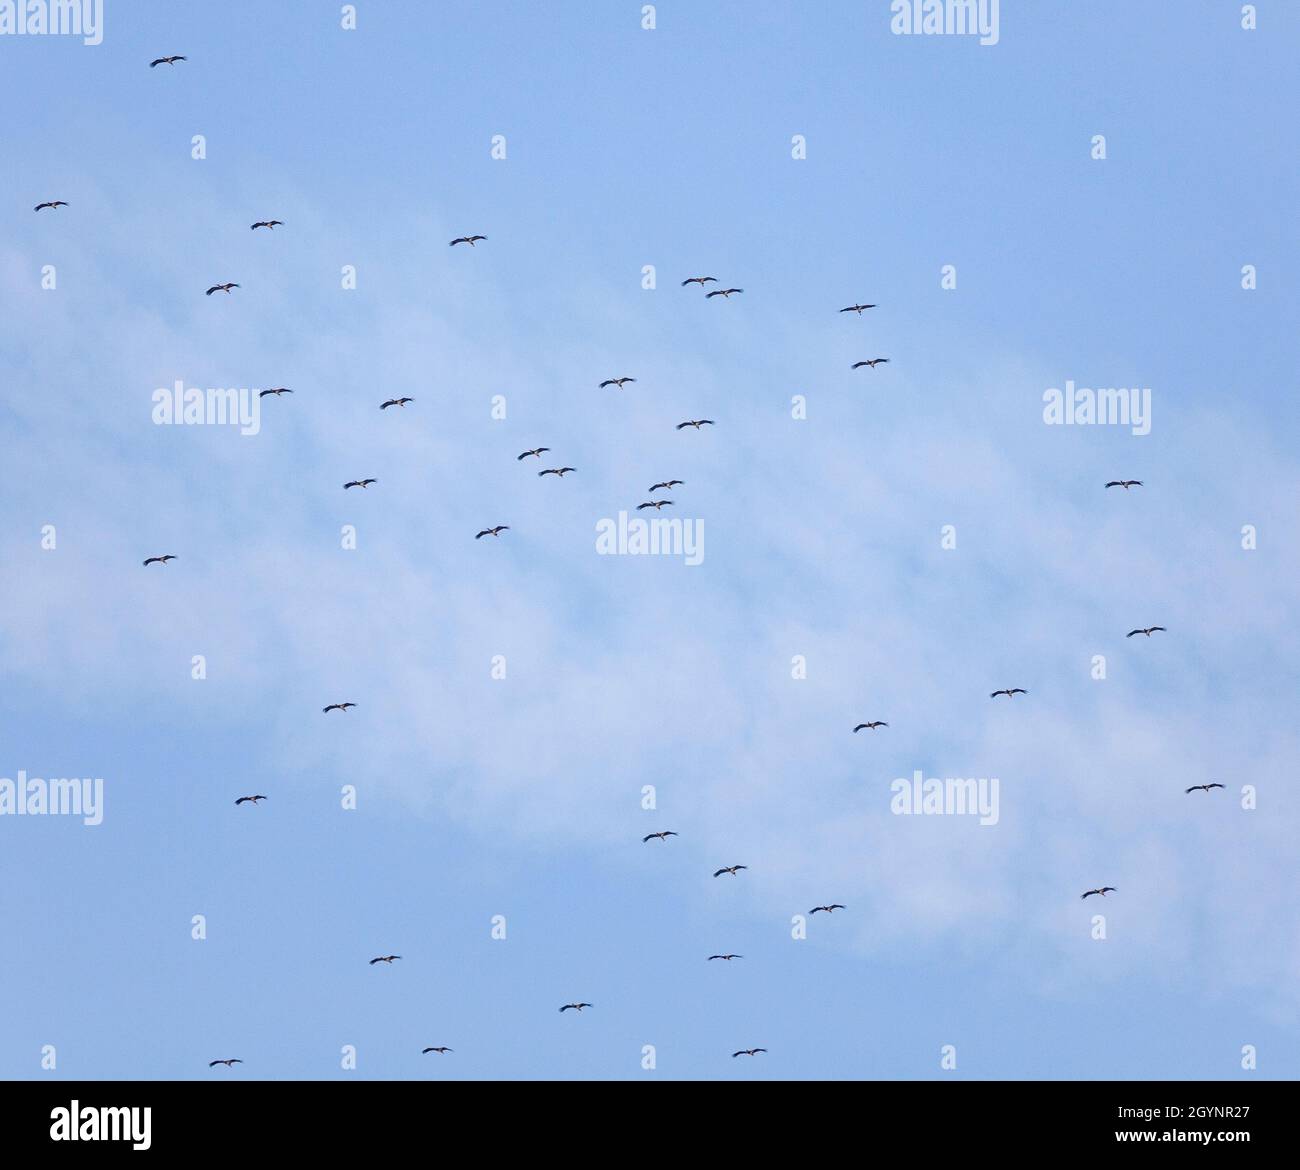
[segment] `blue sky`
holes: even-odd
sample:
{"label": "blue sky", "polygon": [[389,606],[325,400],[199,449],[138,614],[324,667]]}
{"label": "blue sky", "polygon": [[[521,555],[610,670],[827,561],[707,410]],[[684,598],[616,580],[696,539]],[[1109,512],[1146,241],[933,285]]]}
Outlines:
{"label": "blue sky", "polygon": [[[663,2],[649,32],[635,3],[446,5],[363,0],[352,32],[333,3],[172,5],[108,0],[102,46],[59,37],[0,37],[6,105],[0,404],[7,472],[0,504],[4,775],[104,777],[104,823],[0,816],[1,1076],[207,1078],[209,1059],[238,1055],[244,1078],[1297,1077],[1296,547],[1295,9],[1266,2],[1248,33],[1235,3],[1001,4],[1000,40],[891,35],[888,3]],[[663,478],[684,479],[676,510],[705,524],[705,560],[596,555],[594,529]],[[260,433],[151,423],[151,394],[181,378],[191,387],[293,387],[264,405]],[[1041,395],[1065,384],[1151,387],[1152,431],[1044,425]],[[891,781],[925,776],[1000,778],[1000,823],[890,814]],[[540,444],[579,471],[557,483],[514,456]],[[790,917],[829,900],[848,907],[793,941]],[[746,290],[728,302],[678,284],[706,272]],[[1089,936],[1103,883],[1108,939]],[[490,238],[472,252],[446,241],[473,231]]]}

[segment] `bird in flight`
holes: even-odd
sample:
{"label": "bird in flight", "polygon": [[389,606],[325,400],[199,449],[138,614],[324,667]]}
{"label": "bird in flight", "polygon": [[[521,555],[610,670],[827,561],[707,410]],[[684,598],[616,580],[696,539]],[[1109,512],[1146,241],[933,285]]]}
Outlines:
{"label": "bird in flight", "polygon": [[278,397],[286,393],[294,393],[291,389],[283,387],[266,389],[259,392],[259,398],[264,397],[269,395],[273,395]]}
{"label": "bird in flight", "polygon": [[1118,486],[1126,490],[1133,486],[1142,486],[1142,481],[1132,480],[1124,480],[1120,481],[1109,481],[1105,486],[1107,489]]}
{"label": "bird in flight", "polygon": [[707,419],[701,419],[697,420],[688,420],[677,425],[675,429],[679,431],[687,427],[693,427],[698,430],[704,425],[715,425],[713,420]]}
{"label": "bird in flight", "polygon": [[764,1048],[752,1048],[735,1051],[732,1055],[733,1058],[738,1057],[743,1055],[748,1056],[753,1056],[760,1053],[765,1053],[768,1051]]}
{"label": "bird in flight", "polygon": [[225,292],[228,296],[232,289],[238,287],[242,287],[238,284],[233,282],[224,282],[210,287],[206,290],[205,295],[209,296],[218,291]]}
{"label": "bird in flight", "polygon": [[1185,795],[1198,790],[1208,792],[1212,789],[1225,787],[1222,783],[1212,783],[1192,786],[1186,789]]}
{"label": "bird in flight", "polygon": [[889,727],[888,723],[883,721],[876,720],[857,724],[853,730],[856,733],[864,729],[873,730],[880,727]]}
{"label": "bird in flight", "polygon": [[1108,886],[1090,890],[1081,895],[1081,899],[1085,899],[1090,896],[1095,895],[1105,896],[1107,892],[1116,892],[1116,888]]}
{"label": "bird in flight", "polygon": [[540,457],[542,453],[552,450],[547,447],[540,447],[534,449],[528,450],[517,456],[517,461],[521,461],[526,458],[532,456]]}
{"label": "bird in flight", "polygon": [[486,240],[487,236],[482,235],[467,236],[459,237],[450,241],[449,246],[455,246],[459,244],[467,244],[474,248],[477,241]]}
{"label": "bird in flight", "polygon": [[576,471],[574,467],[566,467],[547,469],[539,472],[537,476],[542,477],[548,475],[555,475],[561,479],[566,473]]}
{"label": "bird in flight", "polygon": [[1153,627],[1135,629],[1129,632],[1126,636],[1127,639],[1138,634],[1142,634],[1150,637],[1153,632],[1167,632],[1166,628],[1158,626],[1151,626]]}
{"label": "bird in flight", "polygon": [[167,564],[171,559],[176,559],[176,554],[167,554],[160,556],[155,556],[145,559],[142,565],[147,566],[153,563]]}
{"label": "bird in flight", "polygon": [[657,490],[671,490],[676,486],[684,486],[684,481],[673,479],[674,480],[665,481],[652,485],[648,490],[652,493]]}
{"label": "bird in flight", "polygon": [[211,1068],[220,1065],[230,1068],[237,1063],[244,1063],[240,1058],[229,1058],[210,1061],[208,1067]]}
{"label": "bird in flight", "polygon": [[407,403],[414,401],[413,397],[402,397],[388,400],[381,404],[380,410],[385,410],[393,406],[404,408]]}
{"label": "bird in flight", "polygon": [[174,65],[177,61],[186,61],[188,58],[183,55],[170,55],[155,59],[150,62],[150,69],[162,64]]}
{"label": "bird in flight", "polygon": [[41,202],[33,209],[37,212],[45,208],[56,209],[59,207],[68,205],[66,201],[58,200]]}
{"label": "bird in flight", "polygon": [[875,304],[854,304],[840,310],[840,313],[854,312],[860,316],[863,311],[877,307]]}
{"label": "bird in flight", "polygon": [[731,961],[739,958],[743,958],[744,956],[733,953],[728,953],[726,954],[716,954],[709,956],[707,961],[721,960],[726,961]]}
{"label": "bird in flight", "polygon": [[445,1054],[455,1051],[445,1046],[432,1046],[422,1049],[422,1054],[434,1053]]}
{"label": "bird in flight", "polygon": [[349,709],[355,707],[357,704],[353,702],[345,702],[341,703],[333,703],[322,709],[323,713],[328,713],[334,710],[337,710],[345,712]]}
{"label": "bird in flight", "polygon": [[732,294],[741,294],[745,290],[738,288],[730,288],[726,289],[714,290],[706,294],[706,299],[711,299],[714,297],[721,296],[728,299]]}
{"label": "bird in flight", "polygon": [[370,960],[368,965],[374,965],[382,962],[390,965],[394,961],[403,958],[399,955],[387,955],[377,957]]}
{"label": "bird in flight", "polygon": [[710,276],[692,277],[682,281],[682,288],[692,284],[697,284],[702,287],[706,284],[712,282],[716,283],[718,279]]}
{"label": "bird in flight", "polygon": [[266,795],[243,796],[235,801],[236,806],[249,802],[255,805],[260,801],[268,799]]}
{"label": "bird in flight", "polygon": [[1010,698],[1017,694],[1028,694],[1024,688],[1004,688],[991,693],[989,697],[996,697],[1000,695],[1005,695]]}
{"label": "bird in flight", "polygon": [[814,907],[809,913],[811,915],[823,911],[829,914],[833,913],[837,909],[842,909],[846,907],[842,904],[831,904]]}
{"label": "bird in flight", "polygon": [[349,481],[343,485],[345,490],[355,487],[359,487],[363,489],[367,489],[369,485],[378,481],[374,478],[366,478],[364,479]]}
{"label": "bird in flight", "polygon": [[274,227],[283,225],[283,222],[273,218],[273,220],[255,222],[251,225],[250,230],[256,230],[260,228],[266,228],[273,231]]}
{"label": "bird in flight", "polygon": [[569,1010],[574,1010],[581,1012],[584,1008],[593,1006],[591,1003],[583,1002],[565,1004],[558,1010],[562,1013]]}
{"label": "bird in flight", "polygon": [[657,511],[662,509],[663,506],[668,506],[673,505],[673,501],[668,499],[660,499],[645,502],[637,506],[637,510],[643,510],[649,508],[653,508]]}
{"label": "bird in flight", "polygon": [[668,837],[680,835],[674,831],[657,831],[647,835],[642,839],[644,843],[654,840],[666,841]]}
{"label": "bird in flight", "polygon": [[737,875],[740,870],[744,870],[749,867],[745,865],[735,865],[731,866],[723,867],[712,873],[715,878],[724,874],[728,874],[733,876]]}
{"label": "bird in flight", "polygon": [[600,383],[598,388],[602,389],[610,386],[614,386],[622,389],[626,384],[636,382],[637,378],[624,376],[618,378],[608,379]]}
{"label": "bird in flight", "polygon": [[889,358],[875,358],[868,360],[860,361],[853,364],[852,369],[859,369],[865,367],[875,368],[878,364],[889,364]]}
{"label": "bird in flight", "polygon": [[501,525],[495,527],[483,530],[477,533],[475,539],[477,540],[485,536],[499,537],[499,534],[504,531],[509,530],[509,526]]}

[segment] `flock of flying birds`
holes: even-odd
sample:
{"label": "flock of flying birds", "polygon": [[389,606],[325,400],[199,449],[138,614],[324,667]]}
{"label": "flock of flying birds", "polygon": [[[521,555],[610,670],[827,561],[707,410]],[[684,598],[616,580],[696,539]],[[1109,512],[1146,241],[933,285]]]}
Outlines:
{"label": "flock of flying birds", "polygon": [[[714,276],[691,276],[681,282],[682,287],[696,286],[705,291],[705,300],[721,297],[726,301],[745,292],[740,287],[707,288],[720,283]],[[647,491],[652,498],[636,506],[638,510],[653,509],[657,511],[674,503],[664,494],[684,485],[681,479],[669,478],[653,484]],[[597,388],[622,390],[637,381],[635,377],[623,375],[602,380]],[[450,240],[449,247],[464,245],[473,248],[489,239],[483,234],[469,234]],[[539,470],[538,476],[562,479],[577,468],[565,465]],[[205,289],[206,297],[218,292],[230,295],[241,284],[224,280]],[[890,362],[888,357],[875,357],[852,363],[852,370],[873,369]],[[887,721],[875,719],[855,724],[852,732],[873,731],[890,727]],[[676,431],[716,425],[712,418],[688,419],[676,425]],[[1142,480],[1124,479],[1108,481],[1104,488],[1122,488],[1125,492],[1144,485]],[[642,843],[661,842],[680,835],[672,830],[659,830],[643,836]],[[382,412],[394,407],[403,409],[416,399],[404,396],[385,400],[379,405]],[[749,866],[742,864],[722,866],[713,872],[713,877],[737,876]],[[379,481],[373,477],[352,479],[343,485],[344,490],[366,489]],[[335,711],[345,714],[358,704],[349,701],[329,703],[321,710],[327,715]],[[520,453],[516,460],[539,459],[552,449],[540,445]],[[838,310],[861,317],[863,313],[877,307],[875,303],[855,303]],[[595,1005],[584,1000],[562,1004],[559,1013],[580,1012]],[[509,531],[509,525],[497,524],[477,531],[475,540]],[[1164,626],[1155,625],[1131,629],[1126,638],[1168,631]],[[35,212],[69,207],[67,200],[53,199],[36,204]],[[269,798],[264,793],[240,796],[234,804],[255,806]],[[178,558],[171,553],[147,557],[143,566],[165,565]],[[1006,687],[991,692],[990,697],[1028,695],[1025,687]],[[152,60],[149,68],[187,61],[184,55],[169,55]],[[264,219],[249,225],[252,231],[285,226],[280,219]],[[369,959],[369,966],[390,965],[403,957],[395,953]],[[809,915],[847,909],[843,904],[833,902],[811,908]],[[1081,899],[1117,892],[1114,886],[1106,885],[1083,892]],[[260,390],[259,397],[290,395],[294,391],[284,386]],[[767,1048],[753,1047],[733,1051],[732,1058],[767,1053]],[[709,955],[706,960],[730,962],[745,956],[729,952]],[[245,1062],[237,1057],[210,1061],[208,1067],[229,1067]],[[1208,783],[1189,786],[1185,793],[1225,788],[1221,783]],[[447,1054],[455,1051],[445,1045],[423,1047],[422,1054]]]}

